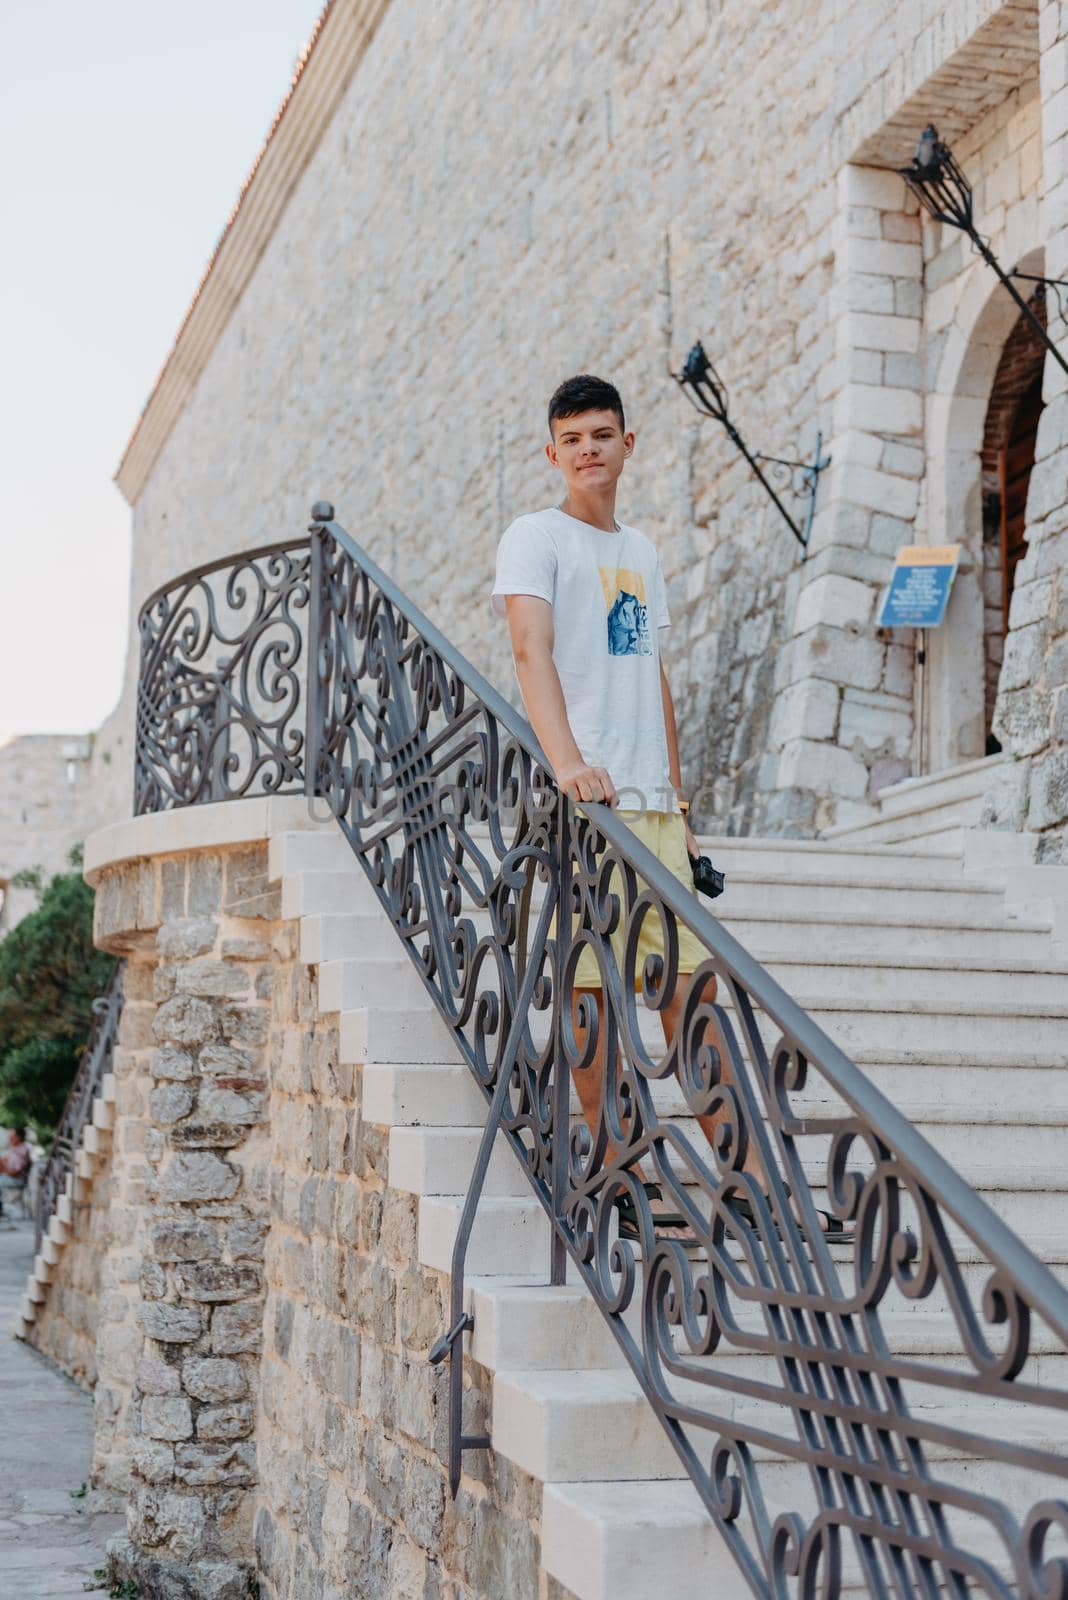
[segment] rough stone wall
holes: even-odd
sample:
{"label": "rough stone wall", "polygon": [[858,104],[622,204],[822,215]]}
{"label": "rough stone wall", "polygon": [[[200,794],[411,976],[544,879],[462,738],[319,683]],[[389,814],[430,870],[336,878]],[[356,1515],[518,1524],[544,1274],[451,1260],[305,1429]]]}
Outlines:
{"label": "rough stone wall", "polygon": [[[130,1536],[116,1552],[115,1574],[153,1592],[191,1593],[198,1600],[243,1600],[253,1576],[268,1600],[502,1600],[567,1600],[539,1577],[540,1489],[529,1478],[493,1456],[468,1458],[458,1500],[450,1501],[443,1467],[446,1373],[427,1364],[428,1348],[446,1325],[448,1278],[416,1264],[416,1201],[386,1184],[386,1131],[361,1119],[361,1069],[339,1064],[337,1018],[318,1016],[315,971],[299,962],[298,924],[278,919],[278,893],[266,880],[266,847],[238,847],[151,858],[105,871],[96,891],[97,942],[128,957],[128,981],[116,1065],[120,1081],[107,1250],[100,1268],[95,1482],[125,1493]],[[470,1363],[465,1429],[483,1431],[490,1398],[489,1374]]]}
{"label": "rough stone wall", "polygon": [[[317,1016],[315,969],[299,964],[293,927],[289,960],[275,968],[271,1046],[271,1201],[266,1263],[267,1292],[258,1443],[261,1464],[256,1525],[257,1566],[264,1600],[501,1600],[535,1600],[539,1593],[540,1487],[496,1456],[469,1455],[458,1500],[449,1499],[445,1471],[446,1369],[429,1367],[426,1353],[447,1324],[448,1279],[416,1262],[416,1199],[387,1186],[387,1131],[362,1120],[361,1069],[339,1063],[337,1018]],[[489,1376],[473,1366],[464,1430],[483,1431],[489,1399]]]}
{"label": "rough stone wall", "polygon": [[278,891],[267,884],[265,845],[148,859],[105,873],[96,891],[96,942],[129,958],[117,1063],[119,1098],[113,1157],[122,1183],[122,1248],[108,1254],[112,1291],[103,1300],[98,1338],[97,1433],[94,1480],[127,1493],[134,1580],[160,1582],[180,1567],[220,1600],[245,1593],[253,1516],[248,1490],[255,1478],[254,1425],[262,1301],[267,1156],[265,1052]]}
{"label": "rough stone wall", "polygon": [[[1068,375],[1049,357],[1045,367],[1044,401],[1028,500],[1028,553],[1017,568],[995,728],[1004,748],[1018,758],[1018,780],[1009,791],[987,796],[986,813],[1004,826],[1025,827],[1040,833],[1039,859],[1054,862],[1068,861]],[[1044,0],[1040,7],[1042,119],[1045,181],[1043,202],[1044,272],[1057,278],[1068,274],[1068,11],[1054,0]]]}

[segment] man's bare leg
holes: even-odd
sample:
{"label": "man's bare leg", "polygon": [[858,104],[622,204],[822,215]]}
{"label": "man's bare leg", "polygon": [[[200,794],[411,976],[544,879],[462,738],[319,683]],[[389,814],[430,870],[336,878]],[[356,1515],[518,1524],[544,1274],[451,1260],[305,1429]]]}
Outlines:
{"label": "man's bare leg", "polygon": [[[681,1020],[688,989],[688,975],[681,974],[675,992],[660,1012],[666,1047],[670,1048]],[[726,1110],[720,1109],[714,1112],[698,1116],[696,1119],[709,1145],[714,1148],[718,1135],[718,1130],[728,1117]],[[745,1157],[744,1170],[753,1176],[765,1187],[763,1168],[750,1143]],[[716,997],[716,980],[713,976],[706,980],[702,1000],[710,1004]],[[729,1071],[724,1062],[724,1079],[729,1082]]]}
{"label": "man's bare leg", "polygon": [[[687,990],[685,975],[681,975],[675,992],[662,1009],[661,1016],[666,1045],[670,1047],[681,1019]],[[750,1140],[742,1169],[754,1178],[766,1193],[768,1186],[763,1166]],[[718,1128],[726,1119],[728,1114],[724,1109],[696,1118],[710,1146],[714,1147]],[[709,1003],[716,997],[715,977],[708,980],[702,999]],[[827,1215],[817,1209],[823,1232],[829,1231]],[[804,1221],[795,1199],[792,1203],[793,1214],[799,1223]],[[724,1062],[725,1081],[731,1081]]]}
{"label": "man's bare leg", "polygon": [[[581,997],[587,996],[596,1009],[598,1026],[595,1053],[589,1065],[572,1073],[572,1077],[586,1123],[595,1142],[600,1131],[606,1082],[606,1040],[603,990],[598,988],[572,990],[572,1017],[578,1042],[581,1048],[586,1032],[578,1020],[578,1008]],[[659,1231],[666,1237],[692,1238],[689,1229],[666,1224]],[[604,1162],[607,1167],[617,1159],[618,1152],[610,1140],[604,1153]],[[649,1200],[654,1215],[670,1209],[661,1201]],[[639,1165],[634,1172],[639,1181],[646,1181]]]}

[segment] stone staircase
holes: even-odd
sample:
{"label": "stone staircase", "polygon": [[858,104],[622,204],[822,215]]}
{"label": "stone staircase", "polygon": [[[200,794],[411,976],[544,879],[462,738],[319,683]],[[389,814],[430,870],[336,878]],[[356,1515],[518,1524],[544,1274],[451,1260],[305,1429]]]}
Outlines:
{"label": "stone staircase", "polygon": [[69,1173],[34,1258],[13,1330],[15,1338],[28,1339],[48,1297],[50,1287],[59,1268],[62,1255],[73,1236],[77,1209],[89,1205],[96,1177],[110,1158],[116,1111],[117,1087],[114,1073],[103,1074],[98,1093],[93,1102],[91,1116],[83,1128]]}
{"label": "stone staircase", "polygon": [[[938,830],[922,834],[913,849],[869,842],[857,828],[820,842],[713,839],[705,846],[729,878],[715,913],[1058,1274],[1068,1277],[1068,1166],[1062,1157],[1068,1102],[1068,950],[1063,943],[1067,869],[1015,867],[1004,841],[991,841],[992,858],[938,847]],[[542,1560],[545,1572],[576,1600],[692,1600],[707,1596],[713,1571],[717,1597],[748,1596],[751,1591],[702,1505],[595,1304],[580,1283],[548,1287],[549,1227],[516,1159],[501,1141],[491,1165],[468,1256],[469,1355],[492,1375],[492,1448],[543,1485]],[[318,967],[320,1010],[339,1012],[342,1058],[363,1066],[363,1118],[389,1129],[389,1183],[419,1198],[418,1253],[422,1264],[446,1274],[486,1106],[339,831],[332,826],[272,838],[270,874],[282,882],[282,916],[300,918],[302,960]],[[956,1329],[935,1300],[899,1303],[883,1321],[891,1349],[943,1361],[958,1348]],[[807,1468],[765,1456],[761,1477],[786,1507],[805,1508]],[[994,1464],[953,1458],[947,1446],[939,1463],[978,1490],[994,1486]],[[1004,1428],[995,1406],[961,1393],[952,1402],[970,1429]],[[1037,1330],[1045,1374],[1068,1363],[1061,1346]],[[656,1087],[659,1107],[685,1117],[682,1095],[673,1081]],[[978,1252],[964,1248],[959,1255],[966,1283],[985,1278]],[[1039,1413],[1030,1442],[1048,1444],[1064,1427]],[[813,1115],[841,1110],[818,1083],[812,1089]],[[844,1588],[865,1588],[847,1540]],[[757,1371],[772,1361],[747,1354],[715,1357]],[[824,1177],[815,1161],[808,1174],[816,1190]],[[650,1016],[649,1041],[660,1041],[659,1024]]]}
{"label": "stone staircase", "polygon": [[916,851],[960,850],[964,831],[979,825],[985,795],[998,777],[1011,770],[1012,762],[1000,753],[923,777],[904,779],[879,792],[875,817],[825,830],[824,839],[859,845],[907,844]]}

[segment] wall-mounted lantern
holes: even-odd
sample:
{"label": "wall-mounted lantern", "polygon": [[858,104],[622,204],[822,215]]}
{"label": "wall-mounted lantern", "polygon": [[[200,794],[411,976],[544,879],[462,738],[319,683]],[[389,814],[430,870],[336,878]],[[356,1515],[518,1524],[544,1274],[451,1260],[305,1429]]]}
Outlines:
{"label": "wall-mounted lantern", "polygon": [[[830,463],[830,455],[822,456],[822,434],[817,434],[815,452],[810,463],[785,459],[750,450],[729,414],[729,396],[725,386],[699,340],[692,347],[681,372],[673,375],[696,409],[703,415],[721,423],[731,441],[744,458],[806,554],[813,520],[819,475]],[[785,505],[763,469],[763,464],[786,469],[788,481],[792,484],[796,475],[800,472],[800,487],[794,491],[807,497],[804,520],[800,525]]]}
{"label": "wall-mounted lantern", "polygon": [[1064,312],[1060,291],[1068,289],[1068,281],[1014,270],[1005,272],[987,242],[978,231],[974,223],[972,189],[951,151],[939,138],[935,127],[929,124],[919,139],[913,161],[906,167],[897,169],[924,208],[935,220],[965,232],[977,252],[992,269],[1063,370],[1068,374],[1068,363],[1049,335],[1046,328],[1016,286],[1016,280],[1042,284],[1054,289],[1063,320]]}

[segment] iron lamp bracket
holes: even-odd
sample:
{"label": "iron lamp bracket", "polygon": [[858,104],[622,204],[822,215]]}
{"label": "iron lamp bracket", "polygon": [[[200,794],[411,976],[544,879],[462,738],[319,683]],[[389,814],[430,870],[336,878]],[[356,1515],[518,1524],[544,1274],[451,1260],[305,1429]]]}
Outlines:
{"label": "iron lamp bracket", "polygon": [[[752,451],[746,443],[729,413],[729,395],[699,339],[692,347],[681,372],[672,374],[695,409],[702,415],[720,423],[734,446],[744,458],[801,547],[805,559],[810,538],[820,474],[830,465],[831,457],[823,452],[823,434],[818,432],[811,460],[803,461]],[[784,489],[804,498],[805,510],[800,523],[786,506],[770,479],[777,476]]]}

